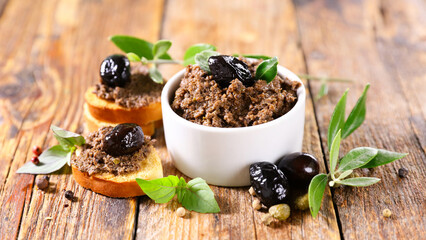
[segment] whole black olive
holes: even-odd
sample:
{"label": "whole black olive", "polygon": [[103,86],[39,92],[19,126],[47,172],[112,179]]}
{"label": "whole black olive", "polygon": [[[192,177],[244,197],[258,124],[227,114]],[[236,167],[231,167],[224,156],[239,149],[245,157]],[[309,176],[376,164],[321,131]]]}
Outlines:
{"label": "whole black olive", "polygon": [[119,54],[114,54],[116,55],[111,55],[104,59],[100,67],[100,74],[102,83],[107,85],[111,87],[124,87],[130,80],[130,63],[127,57]]}
{"label": "whole black olive", "polygon": [[301,152],[296,152],[285,156],[278,160],[277,164],[278,168],[285,174],[289,181],[292,186],[296,186],[302,188],[307,188],[312,178],[319,173],[319,166],[318,162],[316,158],[310,154]]}
{"label": "whole black olive", "polygon": [[278,169],[276,165],[268,162],[259,162],[251,165],[249,169],[251,184],[256,194],[260,199],[262,203],[268,207],[281,203],[284,203],[287,199],[289,195],[289,185],[286,177],[281,170]]}
{"label": "whole black olive", "polygon": [[113,156],[120,156],[130,154],[135,152],[139,150],[142,146],[144,142],[144,135],[142,129],[139,125],[132,123],[123,123],[125,124],[120,124],[115,127],[106,135],[104,139],[103,150],[107,153]]}
{"label": "whole black olive", "polygon": [[216,56],[211,56],[208,60],[209,67],[214,79],[217,83],[219,85],[223,88],[230,86],[230,82],[236,78],[238,78],[246,87],[254,85],[254,80],[248,67],[244,62],[232,56],[222,55]]}

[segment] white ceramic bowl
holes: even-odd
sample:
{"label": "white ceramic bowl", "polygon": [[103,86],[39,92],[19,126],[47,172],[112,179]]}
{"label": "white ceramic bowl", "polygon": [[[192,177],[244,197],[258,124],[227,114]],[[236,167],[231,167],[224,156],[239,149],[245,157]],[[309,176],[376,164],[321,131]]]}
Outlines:
{"label": "white ceramic bowl", "polygon": [[286,114],[272,121],[255,126],[235,128],[222,128],[205,126],[190,122],[176,114],[171,107],[174,96],[184,74],[185,69],[177,73],[168,81],[163,90],[161,97],[164,131],[167,147],[176,167],[183,173],[191,178],[200,177],[206,180],[210,184],[222,186],[250,186],[249,171],[250,164],[261,161],[275,162],[282,156],[294,152],[301,151],[304,128],[305,104],[306,93],[304,85],[296,75],[282,66],[278,66],[278,74],[294,81],[298,81],[302,84],[297,91],[298,100],[294,107]]}

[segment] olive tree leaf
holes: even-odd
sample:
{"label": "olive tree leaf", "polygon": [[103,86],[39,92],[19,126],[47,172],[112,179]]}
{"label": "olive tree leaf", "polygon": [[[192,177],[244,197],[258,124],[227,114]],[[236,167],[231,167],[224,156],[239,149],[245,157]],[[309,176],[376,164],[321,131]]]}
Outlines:
{"label": "olive tree leaf", "polygon": [[321,85],[318,93],[315,99],[318,100],[322,98],[324,96],[328,94],[328,86],[326,81],[321,81]]}
{"label": "olive tree leaf", "polygon": [[408,153],[401,153],[388,151],[386,150],[378,149],[378,152],[376,156],[370,161],[366,164],[361,167],[362,168],[371,168],[387,164],[400,159],[408,155]]}
{"label": "olive tree leaf", "polygon": [[271,57],[263,55],[247,54],[233,54],[234,57],[238,57],[241,56],[246,58],[259,59],[268,60],[266,59],[271,59]]}
{"label": "olive tree leaf", "polygon": [[17,170],[17,173],[40,174],[48,174],[56,171],[60,169],[68,162],[71,157],[72,152],[68,149],[64,149],[62,145],[56,145],[44,151],[39,157],[39,164],[36,165],[31,162],[28,162],[21,167],[21,168]]}
{"label": "olive tree leaf", "polygon": [[179,178],[173,175],[168,175],[170,176],[158,179],[150,180],[144,180],[136,177],[136,181],[144,193],[147,195],[157,203],[166,203],[174,197],[176,193],[176,187],[178,186]]}
{"label": "olive tree leaf", "polygon": [[368,83],[365,87],[363,92],[361,96],[358,100],[356,104],[349,115],[343,127],[342,132],[342,137],[343,139],[347,137],[361,125],[365,119],[366,113],[366,98],[367,92],[370,86]]}
{"label": "olive tree leaf", "polygon": [[159,59],[161,55],[162,56],[165,55],[170,48],[172,44],[172,42],[168,40],[159,40],[154,44],[152,49],[152,53],[154,57],[154,59]]}
{"label": "olive tree leaf", "polygon": [[158,70],[156,67],[150,67],[149,70],[149,75],[152,80],[157,83],[161,84],[163,83],[163,79],[162,75]]}
{"label": "olive tree leaf", "polygon": [[328,133],[328,145],[329,151],[331,148],[331,144],[337,133],[344,125],[345,121],[345,117],[346,99],[348,90],[347,89],[340,99],[336,106],[334,110],[329,124]]}
{"label": "olive tree leaf", "polygon": [[84,137],[76,133],[70,132],[56,126],[52,125],[50,127],[54,134],[54,136],[58,141],[61,145],[71,147],[76,146],[74,145],[80,146],[86,143]]}
{"label": "olive tree leaf", "polygon": [[130,36],[122,35],[115,35],[109,37],[109,40],[113,42],[117,47],[126,53],[132,52],[140,57],[144,57],[148,59],[148,60],[152,60],[153,58],[152,50],[153,48],[153,44],[145,40],[138,38]]}
{"label": "olive tree leaf", "polygon": [[349,170],[358,168],[366,164],[372,160],[378,153],[378,150],[373,148],[367,147],[360,147],[353,149],[350,151],[340,160],[339,167],[337,171],[342,172]]}
{"label": "olive tree leaf", "polygon": [[348,185],[346,186],[362,187],[369,186],[374,184],[380,181],[380,179],[379,178],[369,177],[358,177],[356,178],[350,178],[339,181],[339,184]]}
{"label": "olive tree leaf", "polygon": [[264,80],[268,83],[269,83],[276,77],[277,73],[278,58],[277,57],[273,57],[273,58],[265,60],[260,64],[259,65],[256,70],[255,78],[260,80],[260,79]]}
{"label": "olive tree leaf", "polygon": [[128,61],[135,62],[140,62],[141,60],[141,58],[139,56],[132,52],[130,52],[126,54],[128,59],[130,60]]}
{"label": "olive tree leaf", "polygon": [[183,65],[186,66],[192,64],[192,65],[196,63],[195,60],[195,55],[205,50],[207,50],[216,51],[216,47],[212,45],[204,43],[198,43],[200,44],[196,44],[189,47],[186,51],[183,58]]}
{"label": "olive tree leaf", "polygon": [[328,178],[327,175],[322,173],[315,176],[311,181],[309,185],[308,192],[308,197],[310,212],[314,219],[317,215],[321,206],[323,196],[325,191],[325,186],[326,188]]}
{"label": "olive tree leaf", "polygon": [[338,161],[340,144],[341,138],[341,130],[339,130],[336,135],[332,142],[331,147],[329,159],[330,163],[330,173],[334,178],[334,174],[336,167]]}
{"label": "olive tree leaf", "polygon": [[200,178],[195,178],[187,183],[187,188],[184,188],[184,195],[181,202],[182,206],[189,210],[193,210],[202,213],[216,213],[221,211],[214,197],[214,194],[210,188],[204,180]]}
{"label": "olive tree leaf", "polygon": [[344,171],[338,178],[338,180],[341,180],[345,178],[350,175],[353,171],[354,170],[346,170],[348,171]]}
{"label": "olive tree leaf", "polygon": [[209,73],[210,73],[210,69],[209,67],[208,60],[211,56],[215,56],[219,55],[219,53],[215,51],[209,50],[205,50],[195,55],[194,59],[196,63],[197,64],[199,65],[201,69]]}

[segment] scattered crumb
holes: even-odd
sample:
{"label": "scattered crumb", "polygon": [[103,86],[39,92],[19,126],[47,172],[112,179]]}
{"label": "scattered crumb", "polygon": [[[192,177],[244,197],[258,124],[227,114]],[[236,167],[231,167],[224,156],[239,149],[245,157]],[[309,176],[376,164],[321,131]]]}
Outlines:
{"label": "scattered crumb", "polygon": [[177,216],[182,218],[185,217],[186,213],[186,209],[182,207],[180,207],[176,210],[176,214]]}
{"label": "scattered crumb", "polygon": [[45,220],[53,220],[53,218],[51,217],[46,217]]}
{"label": "scattered crumb", "polygon": [[262,223],[266,225],[267,226],[268,226],[272,223],[273,219],[272,215],[268,213],[264,215],[261,218]]}
{"label": "scattered crumb", "polygon": [[262,204],[261,204],[260,200],[256,199],[254,199],[252,205],[252,207],[256,210],[260,210],[262,208]]}
{"label": "scattered crumb", "polygon": [[382,213],[384,217],[388,218],[391,217],[392,213],[390,209],[384,209]]}
{"label": "scattered crumb", "polygon": [[256,194],[253,188],[254,187],[250,187],[249,192],[252,196],[255,196]]}

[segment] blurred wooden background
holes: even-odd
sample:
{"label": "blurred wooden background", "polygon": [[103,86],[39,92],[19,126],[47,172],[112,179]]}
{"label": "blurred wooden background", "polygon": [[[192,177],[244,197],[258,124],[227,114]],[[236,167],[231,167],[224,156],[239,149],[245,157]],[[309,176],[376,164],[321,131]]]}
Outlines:
{"label": "blurred wooden background", "polygon": [[[322,0],[241,0],[237,1],[153,0],[0,0],[0,239],[274,239],[426,239],[425,199],[426,145],[426,2],[421,0],[344,0],[340,1]],[[367,118],[363,126],[342,143],[341,155],[354,147],[368,146],[409,153],[403,160],[360,174],[382,178],[382,182],[367,188],[339,188],[331,192],[327,190],[319,216],[314,220],[308,212],[293,211],[289,220],[267,227],[261,223],[262,212],[254,211],[251,206],[252,198],[245,188],[212,187],[222,211],[220,214],[192,214],[183,220],[174,214],[178,203],[155,204],[147,197],[124,199],[111,199],[81,188],[74,180],[67,169],[51,176],[52,189],[45,193],[34,187],[34,180],[40,176],[16,174],[16,170],[31,158],[31,146],[38,145],[45,148],[57,142],[48,131],[51,123],[73,131],[83,132],[82,111],[84,90],[98,81],[99,64],[109,54],[121,52],[106,38],[115,34],[134,35],[148,40],[169,39],[173,41],[171,53],[174,58],[181,59],[186,48],[195,43],[204,42],[216,45],[221,53],[236,53],[259,54],[278,56],[281,64],[294,72],[322,76],[336,76],[353,79],[354,83],[329,83],[329,95],[317,101],[313,100],[319,90],[320,82],[305,81],[308,91],[304,145],[304,151],[312,153],[321,161],[321,171],[326,172],[324,165],[328,160],[326,134],[329,120],[334,107],[344,90],[349,87],[348,109],[354,105],[366,83],[371,83],[367,104]],[[166,174],[180,174],[174,169],[165,147],[163,134],[160,130],[156,135]],[[79,200],[70,204],[64,197],[63,190],[73,190]],[[169,77],[183,66],[161,68],[165,76]],[[408,178],[400,179],[396,172],[402,166],[409,170]],[[384,218],[381,211],[388,207],[393,213],[392,217]]]}

